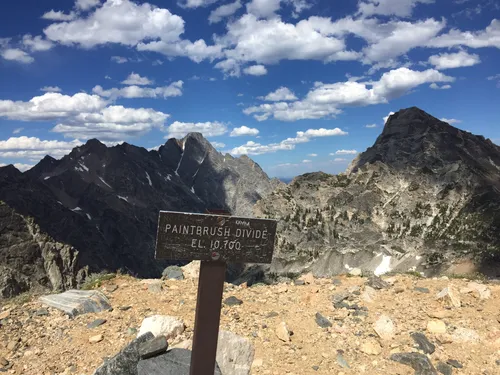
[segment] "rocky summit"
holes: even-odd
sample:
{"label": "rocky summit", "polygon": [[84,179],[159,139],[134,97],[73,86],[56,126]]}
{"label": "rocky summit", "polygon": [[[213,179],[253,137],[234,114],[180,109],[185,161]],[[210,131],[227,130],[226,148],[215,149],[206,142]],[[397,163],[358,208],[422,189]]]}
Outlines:
{"label": "rocky summit", "polygon": [[429,275],[441,272],[460,273],[480,271],[496,277],[498,273],[498,256],[500,249],[500,148],[484,137],[460,130],[416,108],[402,109],[388,118],[382,133],[373,145],[355,159],[346,172],[338,175],[331,175],[320,172],[307,174],[297,177],[288,185],[282,186],[255,205],[255,215],[279,219],[278,243],[270,273],[289,274],[311,271],[319,277],[348,272],[354,269],[377,274],[393,271],[417,271]]}
{"label": "rocky summit", "polygon": [[249,216],[256,201],[270,193],[280,183],[270,179],[255,162],[245,156],[237,158],[219,153],[201,134],[191,133],[181,140],[170,139],[157,150],[148,150],[125,143],[110,148],[94,139],[75,149],[68,155],[59,160],[47,156],[28,172],[21,173],[11,165],[0,169],[0,297],[9,297],[37,287],[67,289],[79,285],[88,273],[121,270],[142,277],[160,277],[166,264],[154,260],[154,250],[159,210],[203,212],[207,209],[225,209],[236,215]]}
{"label": "rocky summit", "polygon": [[[472,282],[464,279],[424,278],[408,275],[383,276],[381,281],[389,285],[383,289],[373,289],[369,278],[344,275],[333,278],[314,278],[308,274],[307,282],[300,286],[290,281],[270,285],[256,284],[252,286],[225,284],[223,299],[235,297],[244,303],[222,306],[220,329],[216,361],[222,375],[340,375],[396,375],[431,374],[494,375],[500,373],[500,318],[498,308],[500,301],[500,284],[491,282]],[[89,312],[70,318],[62,310],[47,305],[43,299],[11,300],[0,307],[0,373],[35,375],[95,375],[164,374],[187,375],[194,328],[197,282],[186,274],[183,280],[170,279],[161,281],[163,287],[160,293],[148,291],[148,281],[121,275],[105,282],[93,292],[105,295],[112,308],[97,312]],[[454,290],[461,303],[458,308],[450,298],[437,298],[444,289]],[[426,288],[430,293],[421,293],[416,288]],[[489,294],[480,293],[487,289]]]}

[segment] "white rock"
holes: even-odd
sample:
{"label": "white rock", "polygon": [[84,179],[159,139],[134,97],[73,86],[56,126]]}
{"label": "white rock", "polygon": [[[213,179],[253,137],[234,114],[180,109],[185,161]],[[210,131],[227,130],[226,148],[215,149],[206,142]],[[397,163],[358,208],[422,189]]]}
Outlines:
{"label": "white rock", "polygon": [[151,332],[155,337],[162,335],[168,339],[172,339],[179,335],[183,333],[184,329],[184,322],[172,316],[155,315],[145,318],[142,323],[137,336],[138,337],[147,332]]}
{"label": "white rock", "polygon": [[361,345],[360,350],[364,353],[370,355],[379,355],[382,351],[382,349],[380,345],[377,341],[373,340],[368,340]]}
{"label": "white rock", "polygon": [[374,300],[376,296],[377,293],[375,289],[367,285],[364,288],[364,292],[362,293],[361,298],[364,302],[370,303],[374,302]]}
{"label": "white rock", "polygon": [[349,271],[349,275],[354,276],[362,276],[362,270],[359,268],[354,268]]}
{"label": "white rock", "polygon": [[300,276],[298,280],[302,280],[303,281],[307,284],[314,284],[315,280],[314,275],[312,273],[308,273],[301,276]]}
{"label": "white rock", "polygon": [[431,320],[433,321],[429,321],[427,325],[427,331],[431,333],[437,334],[441,334],[446,333],[446,325],[443,321],[439,320]]}
{"label": "white rock", "polygon": [[283,341],[287,342],[291,341],[290,336],[290,332],[285,322],[281,322],[277,327],[275,331],[276,334],[279,339]]}
{"label": "white rock", "polygon": [[185,277],[188,278],[193,278],[197,279],[199,278],[200,266],[201,262],[199,261],[193,261],[188,264],[182,267],[181,268]]}
{"label": "white rock", "polygon": [[450,284],[449,286],[445,288],[440,292],[437,294],[436,299],[448,299],[451,303],[453,306],[458,308],[461,307],[461,301],[459,295],[459,294]]}
{"label": "white rock", "polygon": [[467,287],[473,291],[476,291],[478,294],[480,299],[489,299],[491,296],[491,291],[486,285],[480,284],[476,282],[469,282],[467,286]]}
{"label": "white rock", "polygon": [[250,372],[254,358],[255,350],[252,344],[248,339],[227,331],[222,331],[219,333],[216,360],[223,375],[229,374],[234,375],[248,375]]}
{"label": "white rock", "polygon": [[459,342],[463,343],[468,342],[478,342],[480,341],[480,337],[476,331],[470,329],[458,327],[451,335],[451,336],[454,342]]}
{"label": "white rock", "polygon": [[379,336],[380,337],[385,340],[389,340],[393,338],[395,331],[395,326],[393,322],[388,316],[384,315],[383,315],[374,323],[373,327],[375,331]]}

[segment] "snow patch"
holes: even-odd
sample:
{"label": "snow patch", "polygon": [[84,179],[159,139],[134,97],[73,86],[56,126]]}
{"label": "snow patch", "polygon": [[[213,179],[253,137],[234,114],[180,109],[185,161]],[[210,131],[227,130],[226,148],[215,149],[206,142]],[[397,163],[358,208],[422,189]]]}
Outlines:
{"label": "snow patch", "polygon": [[169,174],[165,177],[166,182],[167,181],[171,181],[172,176]]}
{"label": "snow patch", "polygon": [[83,210],[79,207],[74,207],[76,208],[70,209],[75,212],[77,211],[81,211]]}
{"label": "snow patch", "polygon": [[125,200],[127,202],[129,202],[127,197],[125,197],[118,195],[117,197],[120,199]]}
{"label": "snow patch", "polygon": [[47,180],[51,178],[51,176],[48,176],[43,179],[46,180]]}
{"label": "snow patch", "polygon": [[392,257],[387,255],[383,255],[383,258],[381,262],[374,272],[375,275],[378,276],[382,275],[391,271],[390,265],[391,259]]}
{"label": "snow patch", "polygon": [[194,188],[194,187],[195,186],[191,187],[191,192],[196,195]]}
{"label": "snow patch", "polygon": [[88,166],[87,168],[84,164],[83,165],[80,161],[79,166],[85,170],[87,172],[89,172]]}
{"label": "snow patch", "polygon": [[346,269],[349,271],[353,269],[352,267],[351,267],[347,264],[345,264],[344,267]]}
{"label": "snow patch", "polygon": [[92,219],[91,215],[87,213],[86,214],[87,217],[90,221]]}
{"label": "snow patch", "polygon": [[112,187],[101,177],[98,178],[102,181],[100,182],[102,182],[107,186],[112,189]]}
{"label": "snow patch", "polygon": [[153,186],[152,183],[150,176],[147,171],[146,173],[145,171],[146,175],[146,176],[148,180],[150,186]]}

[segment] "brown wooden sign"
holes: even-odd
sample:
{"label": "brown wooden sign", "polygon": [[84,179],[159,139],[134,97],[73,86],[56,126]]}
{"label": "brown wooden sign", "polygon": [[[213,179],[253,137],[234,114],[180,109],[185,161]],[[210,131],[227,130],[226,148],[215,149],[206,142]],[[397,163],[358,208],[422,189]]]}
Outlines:
{"label": "brown wooden sign", "polygon": [[209,214],[197,214],[167,211],[160,211],[157,237],[156,254],[156,259],[181,260],[196,260],[250,263],[271,263],[275,242],[277,220],[261,219]]}

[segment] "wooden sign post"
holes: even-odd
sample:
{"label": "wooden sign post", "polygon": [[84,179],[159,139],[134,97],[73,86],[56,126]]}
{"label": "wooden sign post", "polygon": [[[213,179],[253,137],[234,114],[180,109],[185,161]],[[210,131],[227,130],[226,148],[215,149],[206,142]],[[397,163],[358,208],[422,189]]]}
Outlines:
{"label": "wooden sign post", "polygon": [[213,375],[215,370],[217,346],[221,309],[226,267],[226,262],[230,261],[240,263],[271,263],[275,241],[277,220],[235,217],[221,211],[216,211],[206,214],[196,214],[165,211],[160,211],[158,227],[156,250],[156,258],[172,260],[201,260],[191,362],[190,375]]}

